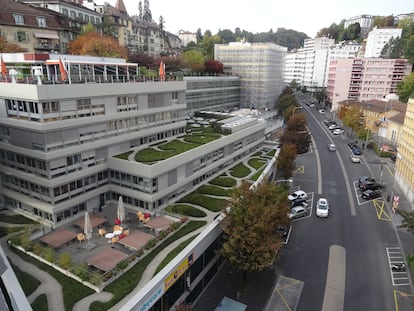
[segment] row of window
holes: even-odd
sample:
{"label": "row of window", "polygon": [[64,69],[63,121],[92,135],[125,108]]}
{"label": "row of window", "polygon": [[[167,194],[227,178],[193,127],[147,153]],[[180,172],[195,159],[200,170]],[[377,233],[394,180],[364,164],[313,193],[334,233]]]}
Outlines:
{"label": "row of window", "polygon": [[[14,13],[16,14],[13,14],[14,20],[16,25],[24,25],[25,23],[23,15]],[[43,28],[47,27],[46,22],[46,18],[42,16],[37,16],[36,19],[38,26]]]}
{"label": "row of window", "polygon": [[91,22],[93,24],[100,24],[102,20],[102,18],[88,15],[81,12],[76,13],[75,11],[66,9],[67,8],[63,8],[62,10],[62,14],[69,17],[73,19],[77,19],[76,18],[87,23]]}

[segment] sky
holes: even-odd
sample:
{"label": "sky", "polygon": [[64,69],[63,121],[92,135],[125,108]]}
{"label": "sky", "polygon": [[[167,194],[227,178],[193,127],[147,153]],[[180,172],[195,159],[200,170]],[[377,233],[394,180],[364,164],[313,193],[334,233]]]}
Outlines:
{"label": "sky", "polygon": [[[215,35],[219,30],[230,29],[233,33],[237,27],[253,33],[268,32],[271,28],[275,33],[278,28],[290,29],[304,33],[313,39],[320,29],[327,27],[334,23],[339,24],[341,20],[364,14],[385,16],[409,13],[414,13],[414,0],[340,0],[294,0],[281,1],[273,0],[211,0],[207,1],[187,0],[149,0],[149,5],[154,22],[159,23],[159,17],[163,15],[164,23],[164,29],[176,35],[179,30],[196,32],[200,27],[202,34],[208,29]],[[123,0],[129,15],[138,15],[138,6],[139,0]],[[116,0],[94,0],[96,4],[108,3],[115,6]]]}

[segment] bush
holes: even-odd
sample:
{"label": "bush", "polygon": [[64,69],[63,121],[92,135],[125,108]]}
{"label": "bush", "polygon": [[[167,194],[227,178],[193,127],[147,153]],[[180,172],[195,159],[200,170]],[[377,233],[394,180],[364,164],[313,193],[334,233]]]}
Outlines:
{"label": "bush", "polygon": [[121,270],[125,270],[123,269],[127,268],[128,264],[128,260],[124,260],[120,262],[117,264],[117,269]]}
{"label": "bush", "polygon": [[60,256],[58,262],[59,266],[63,268],[64,269],[69,270],[72,266],[72,259],[71,254],[70,254],[67,252],[63,252]]}
{"label": "bush", "polygon": [[156,239],[152,239],[148,241],[145,246],[145,250],[146,248],[147,250],[152,248],[155,247],[156,243],[157,243]]}
{"label": "bush", "polygon": [[44,248],[43,247],[40,243],[37,242],[33,244],[33,253],[38,256],[42,256],[43,252],[44,252]]}
{"label": "bush", "polygon": [[103,280],[103,276],[97,271],[93,273],[90,279],[90,282],[95,285],[99,286],[101,285]]}
{"label": "bush", "polygon": [[26,232],[20,235],[19,244],[22,247],[26,250],[29,251],[32,249],[33,243],[31,239],[30,233],[27,230]]}
{"label": "bush", "polygon": [[46,248],[44,252],[44,256],[45,260],[46,260],[51,263],[54,263],[56,259],[56,254],[55,250],[51,247],[50,246]]}
{"label": "bush", "polygon": [[73,266],[73,273],[79,277],[83,281],[87,280],[89,275],[88,268],[87,264],[86,263],[82,263],[84,264],[78,265]]}

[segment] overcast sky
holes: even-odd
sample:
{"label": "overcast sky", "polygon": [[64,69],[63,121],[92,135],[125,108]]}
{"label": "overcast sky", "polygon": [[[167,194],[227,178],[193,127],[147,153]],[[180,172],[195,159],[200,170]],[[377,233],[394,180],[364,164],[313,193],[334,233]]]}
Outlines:
{"label": "overcast sky", "polygon": [[[408,0],[329,0],[286,0],[282,1],[270,0],[254,0],[250,1],[244,0],[211,0],[207,1],[193,0],[149,0],[149,5],[154,21],[159,22],[159,17],[163,16],[165,30],[175,34],[180,30],[195,32],[200,28],[202,32],[209,30],[214,34],[223,29],[230,29],[233,33],[236,27],[255,33],[260,32],[268,32],[271,28],[275,33],[278,28],[291,29],[302,32],[313,38],[321,28],[328,27],[333,23],[339,24],[343,19],[365,14],[387,16],[414,12],[414,0]],[[129,15],[138,15],[138,0],[123,0]],[[95,0],[95,3],[100,4],[107,2],[114,6],[117,0]]]}

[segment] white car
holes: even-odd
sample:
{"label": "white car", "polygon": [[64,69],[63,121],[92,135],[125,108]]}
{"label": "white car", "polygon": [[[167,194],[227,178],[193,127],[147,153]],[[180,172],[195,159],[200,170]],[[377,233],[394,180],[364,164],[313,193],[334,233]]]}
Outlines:
{"label": "white car", "polygon": [[353,154],[351,154],[350,159],[351,157],[351,162],[354,163],[360,163],[360,158],[357,156]]}
{"label": "white car", "polygon": [[319,198],[316,205],[316,216],[325,218],[328,217],[329,211],[329,206],[328,202],[326,198]]}
{"label": "white car", "polygon": [[334,130],[333,133],[335,135],[339,135],[345,132],[343,131],[345,130],[338,128]]}
{"label": "white car", "polygon": [[329,144],[328,146],[328,150],[333,152],[336,151],[336,146],[333,144]]}
{"label": "white car", "polygon": [[289,213],[288,214],[288,218],[290,219],[294,219],[306,216],[307,214],[307,212],[305,208],[301,206],[296,206],[298,207],[293,207]]}
{"label": "white car", "polygon": [[307,199],[307,194],[302,190],[298,190],[292,193],[293,194],[288,195],[288,200],[290,201],[294,201],[300,199]]}
{"label": "white car", "polygon": [[325,110],[323,109],[319,109],[319,113],[322,114],[326,113],[325,112]]}

